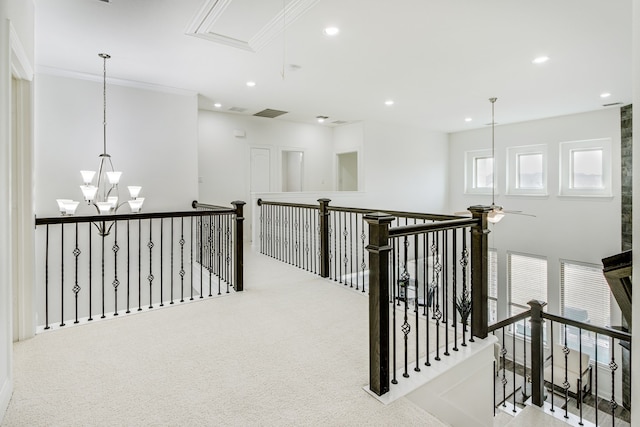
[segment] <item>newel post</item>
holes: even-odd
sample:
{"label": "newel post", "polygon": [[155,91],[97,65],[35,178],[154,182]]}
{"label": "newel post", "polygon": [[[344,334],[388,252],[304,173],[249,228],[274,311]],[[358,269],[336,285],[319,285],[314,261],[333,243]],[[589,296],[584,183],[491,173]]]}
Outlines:
{"label": "newel post", "polygon": [[234,278],[235,290],[238,292],[243,290],[243,224],[244,220],[243,213],[243,207],[246,203],[243,201],[235,201],[231,203],[234,207],[236,212],[235,236],[234,257],[235,261],[234,266]]}
{"label": "newel post", "polygon": [[389,227],[395,217],[382,213],[372,213],[364,216],[365,221],[369,224],[369,243],[366,248],[369,253],[369,341],[370,375],[370,390],[378,395],[383,395],[389,391],[390,378],[389,371],[389,255],[391,248],[389,241]]}
{"label": "newel post", "polygon": [[472,335],[482,339],[487,337],[488,333],[488,250],[488,235],[490,231],[488,228],[488,214],[492,208],[488,206],[473,206],[468,208],[474,219],[480,219],[479,224],[475,225],[471,227],[471,283],[472,305],[472,318],[471,331]]}
{"label": "newel post", "polygon": [[547,306],[546,302],[536,300],[532,300],[527,303],[531,308],[531,367],[532,403],[539,407],[543,406],[544,400],[544,370],[543,321],[542,314],[544,306]]}
{"label": "newel post", "polygon": [[321,277],[325,278],[329,277],[330,264],[329,255],[329,218],[330,216],[328,208],[331,200],[326,198],[318,199],[319,205],[320,241],[320,273]]}

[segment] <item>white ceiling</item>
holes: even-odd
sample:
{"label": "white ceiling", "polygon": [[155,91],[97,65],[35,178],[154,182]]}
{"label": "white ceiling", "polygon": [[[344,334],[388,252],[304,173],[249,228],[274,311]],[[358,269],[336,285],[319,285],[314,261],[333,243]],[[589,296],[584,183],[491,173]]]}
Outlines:
{"label": "white ceiling", "polygon": [[[503,124],[600,109],[604,103],[631,103],[631,0],[158,0],[36,0],[36,71],[41,72],[74,72],[102,76],[102,60],[96,55],[102,51],[112,55],[106,66],[109,77],[190,91],[201,95],[201,107],[213,109],[213,102],[221,102],[220,112],[233,107],[247,108],[245,114],[253,114],[267,108],[290,112],[274,120],[289,120],[313,123],[318,115],[330,117],[326,122],[372,120],[415,125],[438,131],[451,132],[481,127],[490,122],[490,97],[497,97],[496,122]],[[340,27],[341,33],[332,39],[321,32],[328,25]],[[547,63],[535,66],[531,61],[542,54],[551,57]],[[258,83],[253,89],[246,86],[248,79]],[[396,102],[391,108],[383,103],[389,98]],[[611,92],[609,99],[600,98],[601,92]]]}

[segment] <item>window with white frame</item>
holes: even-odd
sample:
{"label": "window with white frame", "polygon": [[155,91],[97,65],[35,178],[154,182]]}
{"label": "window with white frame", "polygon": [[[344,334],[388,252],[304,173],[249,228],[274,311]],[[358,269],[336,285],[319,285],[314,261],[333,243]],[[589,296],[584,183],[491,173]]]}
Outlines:
{"label": "window with white frame", "polygon": [[560,144],[560,195],[571,196],[584,196],[605,197],[612,196],[611,161],[611,140],[607,138],[582,141],[565,142]]}
{"label": "window with white frame", "polygon": [[488,254],[488,276],[489,274],[488,283],[488,310],[489,308],[488,319],[489,323],[494,323],[498,320],[497,313],[497,296],[498,298],[497,289],[497,249],[489,249]]}
{"label": "window with white frame", "polygon": [[532,146],[512,147],[508,148],[507,153],[508,162],[507,167],[507,186],[509,194],[522,195],[547,195],[547,149],[546,145],[534,145]]}
{"label": "window with white frame", "polygon": [[547,302],[547,262],[546,258],[538,256],[512,252],[508,252],[507,262],[509,291],[509,299],[510,317],[525,311],[531,307],[527,303],[533,299]]}
{"label": "window with white frame", "polygon": [[479,150],[475,151],[469,151],[465,153],[465,192],[468,194],[491,194],[495,184],[494,175],[494,159],[491,150]]}
{"label": "window with white frame", "polygon": [[[611,295],[609,287],[603,274],[601,266],[573,261],[561,260],[561,313],[564,317],[598,326],[610,326],[610,307]],[[596,345],[598,348],[598,360],[604,362],[609,361],[609,339],[605,336],[599,336],[597,341],[594,333],[584,331],[572,326],[566,326],[566,333],[567,347],[575,349],[579,349],[582,345],[582,351],[589,354],[595,360]],[[564,340],[565,328],[561,328],[561,339]]]}

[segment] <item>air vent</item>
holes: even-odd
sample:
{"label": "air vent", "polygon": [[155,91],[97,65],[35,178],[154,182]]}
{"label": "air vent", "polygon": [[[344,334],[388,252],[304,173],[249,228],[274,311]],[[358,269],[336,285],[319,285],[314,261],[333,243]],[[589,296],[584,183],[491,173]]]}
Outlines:
{"label": "air vent", "polygon": [[229,111],[241,113],[245,112],[247,110],[246,108],[238,107],[233,107],[229,108]]}
{"label": "air vent", "polygon": [[288,113],[289,112],[279,110],[271,109],[266,109],[254,114],[254,116],[270,118],[275,118],[284,114]]}
{"label": "air vent", "polygon": [[348,123],[347,121],[341,120],[337,120],[330,123],[338,125],[340,125]]}
{"label": "air vent", "polygon": [[613,103],[604,104],[601,106],[605,107],[608,107],[617,105],[621,105],[624,103],[620,102],[615,102]]}

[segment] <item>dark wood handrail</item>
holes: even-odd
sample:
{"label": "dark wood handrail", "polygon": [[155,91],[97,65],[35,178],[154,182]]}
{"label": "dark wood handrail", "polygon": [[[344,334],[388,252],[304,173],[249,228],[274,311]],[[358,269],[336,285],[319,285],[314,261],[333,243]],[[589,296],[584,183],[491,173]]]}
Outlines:
{"label": "dark wood handrail", "polygon": [[213,213],[218,214],[224,214],[231,215],[236,213],[235,209],[229,208],[221,208],[213,210],[193,211],[169,212],[135,213],[124,214],[108,215],[76,216],[63,216],[57,217],[35,218],[35,225],[65,224],[74,223],[99,222],[130,220],[153,219],[179,217],[190,217],[207,216]]}
{"label": "dark wood handrail", "polygon": [[604,335],[623,341],[631,342],[632,336],[631,334],[607,327],[601,327],[567,318],[549,313],[543,312],[541,316],[545,319],[575,327],[602,335]]}
{"label": "dark wood handrail", "polygon": [[197,201],[193,201],[191,206],[195,209],[201,208],[199,209],[216,210],[225,210],[229,209],[228,207],[215,205],[210,204],[200,203]]}
{"label": "dark wood handrail", "polygon": [[456,219],[444,220],[432,223],[418,224],[395,227],[389,229],[389,237],[400,237],[435,231],[463,228],[473,226],[478,224],[478,220],[471,218],[464,218],[456,217]]}
{"label": "dark wood handrail", "polygon": [[[439,221],[443,221],[459,219],[463,217],[452,215],[437,214],[401,211],[348,207],[328,206],[329,211],[367,214],[376,212],[380,212],[397,217],[405,217],[428,220]],[[318,204],[305,204],[285,202],[275,202],[258,199],[257,202],[258,206],[267,205],[315,209],[319,209]],[[476,223],[473,221],[472,225]]]}
{"label": "dark wood handrail", "polygon": [[527,318],[531,316],[531,310],[529,309],[523,312],[511,317],[495,323],[488,326],[488,332],[492,332],[499,329],[510,325],[514,323]]}
{"label": "dark wood handrail", "polygon": [[[544,312],[543,311],[542,316],[545,319],[579,328],[583,330],[593,332],[601,335],[605,335],[619,340],[631,342],[632,335],[628,333],[607,327],[601,327],[591,324]],[[488,326],[488,331],[491,332],[510,325],[531,316],[531,309]]]}

